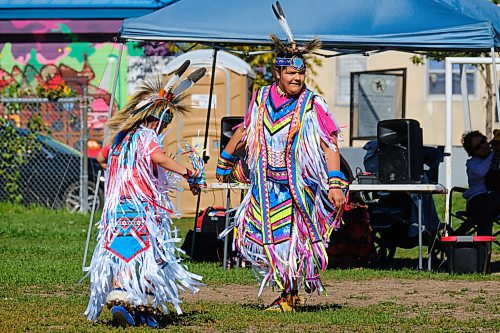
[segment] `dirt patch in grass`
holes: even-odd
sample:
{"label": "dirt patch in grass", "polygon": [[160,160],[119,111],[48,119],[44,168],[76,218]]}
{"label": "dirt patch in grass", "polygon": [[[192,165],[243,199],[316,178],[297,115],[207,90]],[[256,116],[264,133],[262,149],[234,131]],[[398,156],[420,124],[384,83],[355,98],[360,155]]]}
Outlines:
{"label": "dirt patch in grass", "polygon": [[[428,309],[430,314],[434,311],[461,319],[481,317],[485,319],[500,319],[500,312],[491,310],[500,307],[500,281],[489,281],[431,280],[374,279],[365,281],[352,281],[346,280],[339,282],[328,280],[324,281],[328,295],[319,296],[315,294],[306,298],[306,305],[313,308],[333,306],[364,307],[372,305],[389,304],[400,305],[404,308],[415,308]],[[207,285],[199,293],[191,294],[184,293],[183,299],[188,302],[205,301],[240,304],[252,307],[263,307],[271,302],[278,296],[278,292],[272,292],[271,288],[265,289],[261,297],[257,299],[258,286],[232,285]],[[401,315],[411,317],[411,312]]]}

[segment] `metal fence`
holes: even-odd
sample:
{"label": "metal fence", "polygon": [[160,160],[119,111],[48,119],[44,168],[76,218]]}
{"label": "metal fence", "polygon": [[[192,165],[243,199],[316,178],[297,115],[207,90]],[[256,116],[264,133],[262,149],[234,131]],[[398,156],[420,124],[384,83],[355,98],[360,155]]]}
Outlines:
{"label": "metal fence", "polygon": [[[0,118],[4,119],[0,131],[0,201],[18,201],[27,204],[37,204],[55,208],[66,208],[72,211],[88,211],[92,206],[99,169],[97,162],[87,157],[87,145],[88,135],[87,120],[88,98],[64,98],[53,101],[37,98],[0,98]],[[101,206],[103,202],[102,186],[97,192],[97,206]],[[35,134],[38,118],[38,125],[45,129],[40,135]]]}

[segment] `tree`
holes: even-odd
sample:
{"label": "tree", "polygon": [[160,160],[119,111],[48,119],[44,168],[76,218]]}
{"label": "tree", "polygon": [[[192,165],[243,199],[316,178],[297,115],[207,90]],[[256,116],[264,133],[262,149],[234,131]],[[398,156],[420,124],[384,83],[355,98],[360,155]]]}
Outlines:
{"label": "tree", "polygon": [[[0,118],[0,159],[0,183],[2,187],[3,196],[1,199],[17,203],[22,202],[22,197],[19,193],[19,183],[21,179],[20,167],[28,163],[33,156],[41,149],[41,144],[38,140],[39,134],[44,132],[49,133],[47,126],[43,122],[43,117],[39,114],[34,114],[28,121],[26,125],[26,129],[18,129],[14,120],[20,113],[23,107],[22,103],[12,102],[3,102],[4,116]],[[8,86],[0,90],[0,96],[10,98],[16,98],[30,96],[31,92],[29,89],[22,89],[20,84],[16,83]]]}
{"label": "tree", "polygon": [[27,131],[21,133],[14,123],[7,118],[0,118],[0,137],[3,137],[0,141],[0,182],[3,188],[4,197],[2,199],[12,202],[21,203],[23,198],[18,192],[21,174],[20,167],[28,163],[33,156],[41,149],[41,144],[38,140],[39,133],[44,132],[46,128],[40,115],[34,115],[27,123]]}

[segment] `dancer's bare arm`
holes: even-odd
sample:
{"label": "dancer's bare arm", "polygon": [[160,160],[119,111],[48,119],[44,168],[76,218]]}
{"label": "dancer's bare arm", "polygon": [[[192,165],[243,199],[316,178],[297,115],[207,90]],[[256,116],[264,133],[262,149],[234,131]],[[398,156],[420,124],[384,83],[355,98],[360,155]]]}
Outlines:
{"label": "dancer's bare arm", "polygon": [[236,130],[228,143],[224,149],[226,152],[232,155],[237,152],[244,148],[244,142],[242,141],[243,133],[243,126],[239,126]]}
{"label": "dancer's bare arm", "polygon": [[[340,170],[340,154],[336,138],[334,138],[334,144],[337,148],[335,150],[329,147],[322,141],[321,146],[324,152],[328,170]],[[342,207],[345,203],[346,199],[341,189],[330,189],[328,194],[328,198],[331,203],[337,207]]]}
{"label": "dancer's bare arm", "polygon": [[[230,155],[234,155],[237,152],[244,148],[244,142],[242,141],[243,135],[243,126],[239,126],[236,130],[228,143],[224,149],[224,151]],[[216,177],[219,182],[226,182],[228,179],[228,175],[224,175],[220,174],[216,171]],[[219,162],[220,164],[220,158],[219,160],[218,164]],[[222,155],[222,150],[221,153]]]}
{"label": "dancer's bare arm", "polygon": [[173,159],[165,155],[164,153],[160,152],[156,152],[151,155],[151,158],[154,163],[159,165],[165,169],[174,172],[178,174],[183,175],[187,174],[187,168]]}
{"label": "dancer's bare arm", "polygon": [[[188,174],[188,168],[187,168],[173,159],[167,156],[161,152],[156,152],[151,155],[152,161],[162,167],[166,170],[171,171],[186,177]],[[201,188],[199,184],[194,183],[190,183],[189,188],[193,195],[197,195]]]}

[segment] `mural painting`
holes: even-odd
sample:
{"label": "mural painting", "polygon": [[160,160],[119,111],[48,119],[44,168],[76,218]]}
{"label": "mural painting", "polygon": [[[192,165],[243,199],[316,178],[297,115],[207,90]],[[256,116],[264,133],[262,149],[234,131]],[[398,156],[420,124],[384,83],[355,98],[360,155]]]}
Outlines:
{"label": "mural painting", "polygon": [[[13,37],[11,41],[0,44],[0,96],[5,97],[45,97],[51,100],[67,97],[89,97],[88,120],[90,138],[101,141],[111,98],[110,92],[117,60],[118,44],[110,43],[101,43],[79,42],[80,34],[91,34],[114,33],[118,31],[122,21],[51,21],[8,21],[0,22],[0,31]],[[122,61],[115,100],[119,107],[127,101],[126,77],[127,73],[127,61]],[[47,125],[53,133],[65,129],[57,123],[50,123],[52,117],[43,117],[49,122]],[[56,34],[68,36],[69,42],[51,42],[51,36]],[[35,42],[16,41],[25,34],[33,34]],[[80,130],[78,121],[73,121],[71,128],[65,130]],[[78,145],[78,139],[67,142],[73,146]],[[126,60],[128,48],[125,48],[124,55]],[[134,54],[142,53],[134,48]],[[66,102],[66,108],[71,107]]]}

